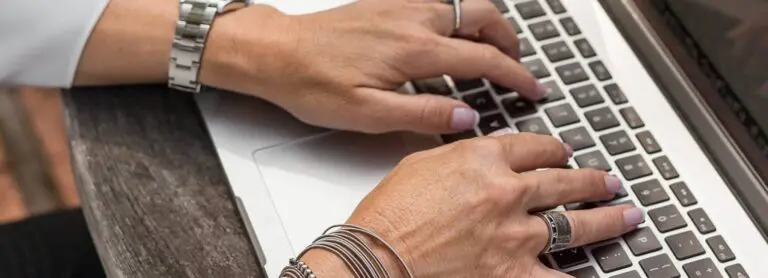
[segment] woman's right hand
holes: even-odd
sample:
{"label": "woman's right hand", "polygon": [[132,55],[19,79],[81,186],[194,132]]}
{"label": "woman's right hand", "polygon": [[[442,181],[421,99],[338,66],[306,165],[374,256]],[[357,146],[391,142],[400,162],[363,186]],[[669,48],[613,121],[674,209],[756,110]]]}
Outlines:
{"label": "woman's right hand", "polygon": [[[550,136],[527,134],[482,137],[458,142],[408,156],[360,203],[348,222],[370,229],[391,243],[402,255],[417,277],[570,277],[547,268],[536,259],[549,240],[547,225],[534,212],[568,203],[611,199],[621,187],[620,181],[604,172],[588,169],[557,169],[566,163],[572,152],[570,148]],[[572,246],[579,246],[618,236],[634,229],[644,220],[643,210],[627,205],[564,212],[572,224],[573,238]],[[321,251],[310,251],[306,257],[308,264],[318,272],[335,273],[327,268],[332,265]],[[389,257],[387,265],[394,269],[399,266]]]}

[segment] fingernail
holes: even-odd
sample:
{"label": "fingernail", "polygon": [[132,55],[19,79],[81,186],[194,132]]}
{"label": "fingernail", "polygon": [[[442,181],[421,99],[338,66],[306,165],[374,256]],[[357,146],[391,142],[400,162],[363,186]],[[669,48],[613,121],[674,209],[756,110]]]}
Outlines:
{"label": "fingernail", "polygon": [[568,158],[572,157],[574,151],[572,147],[569,144],[563,143],[563,146],[567,155]]}
{"label": "fingernail", "polygon": [[645,218],[645,214],[642,209],[635,207],[628,209],[623,212],[624,221],[627,226],[636,226],[644,222]]}
{"label": "fingernail", "polygon": [[543,99],[547,97],[547,90],[542,84],[537,82],[536,94],[537,100]]}
{"label": "fingernail", "polygon": [[458,107],[453,110],[452,114],[451,123],[450,127],[455,130],[459,130],[461,131],[470,129],[474,127],[479,121],[479,114],[475,110],[468,108],[462,107]]}
{"label": "fingernail", "polygon": [[488,135],[494,137],[506,135],[513,133],[513,131],[511,128],[507,127],[506,128],[500,129],[493,132]]}
{"label": "fingernail", "polygon": [[605,184],[607,191],[614,194],[620,191],[622,185],[620,180],[617,177],[609,175],[605,177]]}

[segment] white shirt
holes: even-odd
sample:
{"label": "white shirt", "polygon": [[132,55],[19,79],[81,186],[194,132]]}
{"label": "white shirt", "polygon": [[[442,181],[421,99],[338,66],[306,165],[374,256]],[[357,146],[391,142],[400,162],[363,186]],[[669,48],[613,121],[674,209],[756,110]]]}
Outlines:
{"label": "white shirt", "polygon": [[93,28],[99,19],[109,0],[73,0],[61,1],[39,0],[2,0],[3,4],[0,8],[0,87],[11,87],[30,86],[67,88],[71,86],[81,54]]}

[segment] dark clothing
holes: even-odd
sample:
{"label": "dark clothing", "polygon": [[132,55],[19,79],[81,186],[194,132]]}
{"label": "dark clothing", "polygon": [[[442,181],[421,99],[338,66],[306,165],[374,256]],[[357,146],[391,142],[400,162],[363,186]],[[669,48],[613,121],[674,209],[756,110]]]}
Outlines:
{"label": "dark clothing", "polygon": [[106,277],[89,233],[82,211],[78,210],[69,210],[35,217],[19,222],[0,226],[0,278],[35,278],[39,277],[66,278],[95,278]]}

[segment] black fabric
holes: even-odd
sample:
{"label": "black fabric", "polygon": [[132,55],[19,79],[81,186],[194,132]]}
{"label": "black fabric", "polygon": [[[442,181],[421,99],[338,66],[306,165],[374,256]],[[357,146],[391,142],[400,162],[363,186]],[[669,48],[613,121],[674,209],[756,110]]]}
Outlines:
{"label": "black fabric", "polygon": [[78,209],[63,211],[35,217],[19,222],[0,226],[0,278],[35,278],[39,277],[66,278],[72,277],[85,278],[95,278],[106,277],[89,233],[82,211]]}

